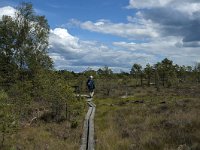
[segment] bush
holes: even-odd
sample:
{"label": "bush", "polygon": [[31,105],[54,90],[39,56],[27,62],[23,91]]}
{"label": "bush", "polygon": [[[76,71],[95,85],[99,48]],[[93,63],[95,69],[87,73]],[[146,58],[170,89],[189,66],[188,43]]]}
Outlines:
{"label": "bush", "polygon": [[8,96],[6,92],[5,94],[5,92],[1,90],[0,93],[0,134],[1,132],[0,136],[2,140],[1,139],[1,143],[0,147],[3,147],[4,145],[5,137],[10,134],[14,132],[15,130],[16,132],[17,126],[17,119],[16,115],[13,111],[13,109],[14,105],[10,103],[8,103]]}

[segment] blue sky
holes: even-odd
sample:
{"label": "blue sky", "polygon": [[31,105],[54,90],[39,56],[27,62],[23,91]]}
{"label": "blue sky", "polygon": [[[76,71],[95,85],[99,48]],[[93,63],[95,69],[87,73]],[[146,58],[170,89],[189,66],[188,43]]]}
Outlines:
{"label": "blue sky", "polygon": [[[97,69],[106,65],[110,67],[115,71],[119,72],[121,70],[126,71],[130,71],[131,67],[134,63],[139,63],[144,66],[148,63],[153,64],[161,60],[166,57],[172,60],[179,65],[193,65],[197,62],[200,62],[200,1],[196,0],[111,0],[47,0],[24,0],[27,2],[31,2],[37,14],[41,15],[45,15],[48,20],[51,29],[49,37],[50,48],[49,49],[49,56],[53,59],[55,68],[58,69],[65,69],[79,72],[88,68]],[[0,18],[3,14],[12,16],[16,6],[23,1],[19,0],[0,0]]]}

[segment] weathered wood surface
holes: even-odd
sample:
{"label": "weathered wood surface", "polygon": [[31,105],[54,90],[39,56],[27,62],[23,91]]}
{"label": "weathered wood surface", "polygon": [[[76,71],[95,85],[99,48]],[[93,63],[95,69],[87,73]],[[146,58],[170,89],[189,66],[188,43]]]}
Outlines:
{"label": "weathered wood surface", "polygon": [[82,142],[81,145],[80,150],[94,150],[95,145],[94,138],[94,118],[96,106],[92,101],[92,98],[88,98],[87,100],[88,106],[89,106],[88,111],[85,118],[83,132],[82,138]]}

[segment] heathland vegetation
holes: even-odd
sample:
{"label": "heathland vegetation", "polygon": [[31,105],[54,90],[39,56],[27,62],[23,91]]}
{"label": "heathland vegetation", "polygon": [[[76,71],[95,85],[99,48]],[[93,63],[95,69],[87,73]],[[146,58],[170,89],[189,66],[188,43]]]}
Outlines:
{"label": "heathland vegetation", "polygon": [[95,92],[95,102],[97,106],[97,110],[95,118],[95,140],[97,149],[113,150],[120,149],[156,150],[189,149],[195,150],[200,149],[200,117],[200,64],[198,63],[193,66],[179,66],[172,61],[166,58],[155,64],[148,64],[145,66],[135,63],[130,69],[130,73],[125,72],[115,73],[107,66],[100,68],[96,71],[89,68],[85,71],[80,73],[76,73],[65,70],[55,70],[51,59],[48,55],[48,44],[49,26],[45,17],[36,15],[32,6],[30,3],[22,3],[17,9],[15,17],[3,16],[0,20],[0,143],[0,149],[78,149],[80,146],[84,116],[87,108],[83,98],[78,95],[87,93],[86,84],[88,76],[93,75],[95,80],[96,87]]}

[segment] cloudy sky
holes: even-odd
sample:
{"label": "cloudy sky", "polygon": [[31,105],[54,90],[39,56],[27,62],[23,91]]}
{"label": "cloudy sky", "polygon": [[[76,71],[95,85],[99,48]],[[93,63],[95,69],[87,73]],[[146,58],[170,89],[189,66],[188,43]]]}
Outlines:
{"label": "cloudy sky", "polygon": [[[26,2],[32,2],[36,13],[40,15],[45,15],[48,20],[51,29],[49,39],[50,47],[49,54],[54,61],[55,69],[65,69],[78,72],[88,68],[97,69],[106,65],[110,67],[115,71],[130,71],[131,67],[135,62],[144,65],[148,63],[153,64],[160,61],[166,57],[172,60],[179,65],[193,65],[197,62],[200,62],[200,0],[103,0],[29,0]],[[4,14],[13,16],[15,8],[22,0],[0,0],[0,18]]]}

